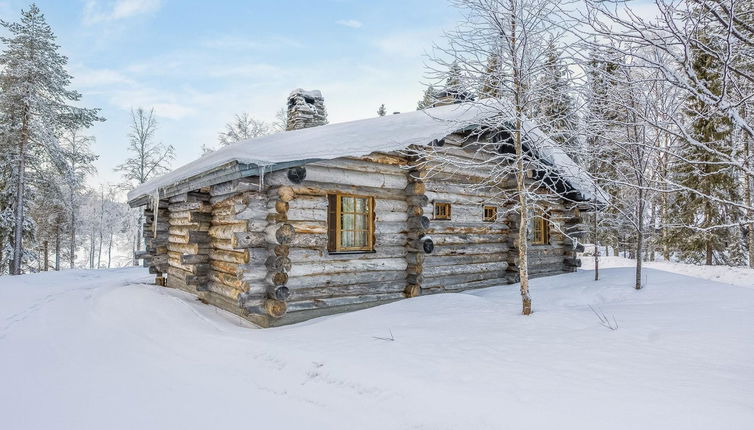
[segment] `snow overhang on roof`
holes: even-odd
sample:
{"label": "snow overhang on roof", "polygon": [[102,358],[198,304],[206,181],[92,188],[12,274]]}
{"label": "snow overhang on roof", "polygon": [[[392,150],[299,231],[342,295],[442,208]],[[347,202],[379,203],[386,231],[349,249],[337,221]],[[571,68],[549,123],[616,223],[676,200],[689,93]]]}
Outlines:
{"label": "snow overhang on roof", "polygon": [[[367,155],[374,152],[390,152],[402,150],[414,145],[425,145],[506,111],[505,106],[499,100],[487,99],[479,102],[462,103],[399,114],[283,132],[239,142],[206,154],[200,158],[139,186],[127,194],[129,202],[133,207],[145,204],[150,198],[171,196],[169,189],[176,189],[177,184],[190,182],[194,189],[245,176],[252,176],[318,160]],[[545,137],[545,141],[551,143],[540,146],[539,156],[556,165],[566,181],[579,191],[585,200],[595,200],[604,204],[603,193],[591,180],[584,170],[579,166],[555,143]],[[544,134],[531,124],[526,123],[527,133],[538,133],[538,142]]]}

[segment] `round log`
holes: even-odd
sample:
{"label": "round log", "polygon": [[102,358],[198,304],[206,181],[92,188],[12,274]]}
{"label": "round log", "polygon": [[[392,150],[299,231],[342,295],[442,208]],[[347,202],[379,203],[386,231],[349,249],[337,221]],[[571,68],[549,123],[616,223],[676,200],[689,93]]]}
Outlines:
{"label": "round log", "polygon": [[406,186],[405,191],[408,195],[422,195],[426,192],[426,187],[423,182],[411,182]]}
{"label": "round log", "polygon": [[411,284],[405,288],[404,293],[406,297],[410,298],[419,296],[421,293],[421,285]]}
{"label": "round log", "polygon": [[289,288],[283,285],[279,286],[269,287],[267,290],[267,294],[270,299],[281,301],[285,301],[290,297],[291,293]]}
{"label": "round log", "polygon": [[423,265],[421,264],[409,264],[406,270],[408,274],[422,274],[423,272]]}
{"label": "round log", "polygon": [[277,189],[277,191],[279,199],[285,202],[292,201],[295,197],[295,193],[293,189],[293,188],[287,186],[283,186]]}
{"label": "round log", "polygon": [[266,259],[265,265],[270,271],[277,272],[286,272],[290,271],[291,267],[291,262],[288,257],[276,256],[271,256]]}
{"label": "round log", "polygon": [[423,264],[423,263],[425,259],[424,254],[416,252],[407,253],[406,258],[408,264],[412,265],[419,264],[419,265]]}
{"label": "round log", "polygon": [[273,252],[276,256],[287,257],[291,248],[287,245],[275,245],[273,249]]}
{"label": "round log", "polygon": [[275,208],[276,212],[281,213],[285,213],[288,211],[289,207],[289,203],[281,200],[276,200],[275,203]]}
{"label": "round log", "polygon": [[287,175],[288,178],[292,183],[299,184],[305,180],[306,176],[306,168],[302,166],[293,167],[287,170]]}
{"label": "round log", "polygon": [[410,284],[418,284],[420,285],[424,279],[423,275],[421,274],[408,274],[406,277],[406,281]]}
{"label": "round log", "polygon": [[408,215],[411,216],[421,216],[425,213],[423,207],[419,206],[412,206],[414,205],[408,207]]}
{"label": "round log", "polygon": [[278,243],[283,245],[291,243],[291,242],[295,236],[295,230],[293,226],[289,224],[284,224],[275,232],[275,237]]}
{"label": "round log", "polygon": [[288,282],[288,277],[287,273],[279,272],[270,272],[265,279],[267,283],[275,286],[283,285]]}
{"label": "round log", "polygon": [[428,254],[432,253],[434,249],[434,243],[432,239],[428,236],[422,236],[415,240],[413,244],[410,244],[411,248],[422,251]]}
{"label": "round log", "polygon": [[264,308],[268,315],[275,318],[279,318],[283,316],[287,311],[287,306],[286,302],[279,300],[273,299],[269,299],[264,301]]}

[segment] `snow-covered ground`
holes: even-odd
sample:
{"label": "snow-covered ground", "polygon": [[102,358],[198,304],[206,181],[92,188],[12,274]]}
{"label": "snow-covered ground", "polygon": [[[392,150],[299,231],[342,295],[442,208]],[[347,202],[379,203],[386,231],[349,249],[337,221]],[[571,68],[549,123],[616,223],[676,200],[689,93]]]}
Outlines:
{"label": "snow-covered ground", "polygon": [[[594,282],[590,271],[533,280],[534,316],[522,317],[516,286],[503,286],[469,293],[424,296],[358,312],[328,317],[278,329],[256,330],[177,291],[144,284],[151,279],[142,268],[52,273],[0,278],[0,429],[195,429],[199,428],[358,429],[754,429],[754,290],[648,268],[646,290],[632,290],[632,268],[605,268],[602,281]],[[589,305],[618,322],[617,331],[602,327]]]}
{"label": "snow-covered ground", "polygon": [[[674,262],[662,261],[654,262],[643,262],[643,267],[661,270],[728,284],[754,288],[754,269],[743,267],[717,266],[693,265]],[[627,258],[614,256],[599,256],[600,268],[604,267],[608,268],[613,267],[635,267],[635,261]],[[593,256],[582,256],[583,269],[588,270],[594,270],[594,257]]]}

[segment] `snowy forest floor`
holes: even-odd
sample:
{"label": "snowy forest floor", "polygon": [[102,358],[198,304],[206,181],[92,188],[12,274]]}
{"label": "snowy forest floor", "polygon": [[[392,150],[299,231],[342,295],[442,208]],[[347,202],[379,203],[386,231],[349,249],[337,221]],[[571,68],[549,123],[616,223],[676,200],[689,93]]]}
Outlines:
{"label": "snowy forest floor", "polygon": [[[151,278],[144,269],[80,270],[0,278],[0,427],[7,429],[194,429],[199,428],[428,429],[751,429],[754,422],[754,289],[653,269],[665,267],[649,263],[645,290],[632,290],[633,268],[605,268],[598,283],[590,270],[532,281],[534,315],[521,317],[519,296],[515,284],[466,293],[425,296],[348,314],[336,315],[282,328],[258,330],[183,293],[146,284]],[[617,322],[617,331],[603,327],[589,305]],[[754,271],[743,270],[738,283],[754,286]],[[632,263],[608,257],[602,266]],[[679,265],[675,271],[697,274],[697,268]]]}

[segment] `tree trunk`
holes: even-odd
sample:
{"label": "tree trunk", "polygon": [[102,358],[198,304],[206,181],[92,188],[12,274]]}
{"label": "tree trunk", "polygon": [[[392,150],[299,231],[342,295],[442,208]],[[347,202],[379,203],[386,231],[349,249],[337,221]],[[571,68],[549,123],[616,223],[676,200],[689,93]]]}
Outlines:
{"label": "tree trunk", "polygon": [[48,241],[46,240],[44,241],[43,242],[43,251],[44,255],[43,270],[48,272],[49,268],[49,250]]}
{"label": "tree trunk", "polygon": [[111,230],[109,237],[108,252],[108,257],[107,255],[108,260],[107,264],[107,268],[111,268],[111,254],[112,250],[113,234]]}
{"label": "tree trunk", "polygon": [[15,208],[14,242],[13,245],[13,255],[11,275],[21,275],[21,255],[23,247],[22,243],[25,199],[25,178],[26,156],[27,145],[29,137],[28,123],[29,119],[28,107],[24,107],[23,120],[19,145],[17,172]]}
{"label": "tree trunk", "polygon": [[140,209],[137,227],[137,229],[134,246],[134,254],[133,265],[138,267],[139,263],[135,256],[137,251],[141,250],[141,238],[142,236],[141,231],[143,227],[143,222],[142,220],[143,214]]}
{"label": "tree trunk", "polygon": [[71,231],[70,244],[70,257],[69,255],[71,269],[75,268],[76,244],[76,221],[75,198],[75,192],[71,189],[71,207],[70,220],[71,218],[70,227]]}
{"label": "tree trunk", "polygon": [[639,199],[637,207],[637,228],[636,247],[635,251],[636,257],[635,284],[635,289],[640,290],[642,287],[641,277],[642,273],[642,256],[644,236],[643,225],[644,227],[644,203],[643,201],[644,193],[640,183],[640,187],[638,190],[638,195]]}
{"label": "tree trunk", "polygon": [[60,264],[61,258],[60,260],[61,238],[61,231],[60,222],[58,222],[56,227],[55,248],[55,271],[60,271]]}
{"label": "tree trunk", "polygon": [[598,210],[595,204],[594,217],[594,258],[595,276],[594,280],[597,281],[599,280],[599,256],[598,233]]}
{"label": "tree trunk", "polygon": [[[754,268],[754,221],[748,223],[748,261],[749,267]],[[752,177],[748,174],[744,172],[744,193],[745,205],[752,208]],[[744,143],[744,165],[748,171],[751,167],[751,149],[750,138],[745,132],[743,137]],[[746,212],[750,220],[754,220],[754,210],[747,210]]]}
{"label": "tree trunk", "polygon": [[516,157],[516,185],[519,201],[519,226],[518,237],[520,292],[522,299],[522,315],[530,315],[532,311],[531,298],[529,294],[528,272],[527,237],[528,214],[526,188],[525,182],[526,178],[522,145],[522,119],[524,112],[522,96],[523,86],[521,79],[517,54],[517,12],[515,7],[511,9],[511,51],[514,91],[514,100],[516,115],[514,136]]}
{"label": "tree trunk", "polygon": [[92,228],[91,233],[90,247],[89,254],[89,267],[90,269],[94,268],[94,259],[96,247],[96,238],[95,234],[96,232],[94,228]]}

